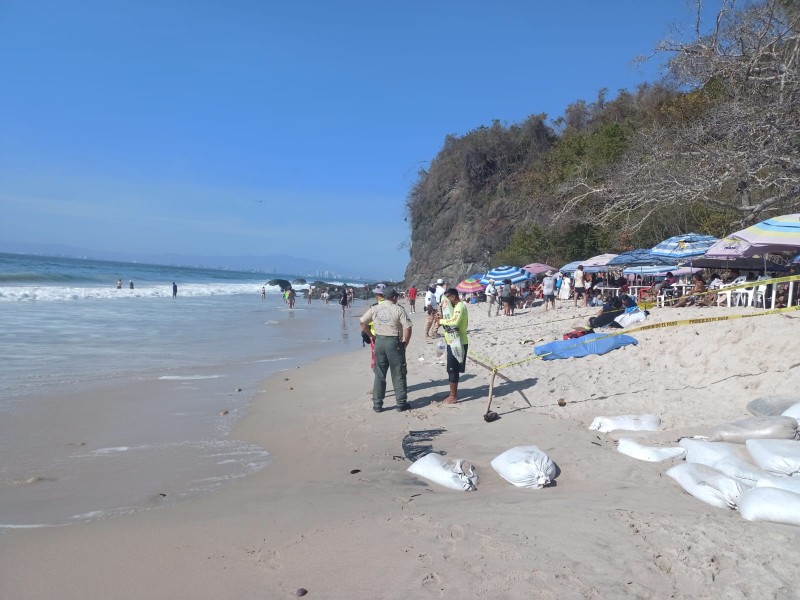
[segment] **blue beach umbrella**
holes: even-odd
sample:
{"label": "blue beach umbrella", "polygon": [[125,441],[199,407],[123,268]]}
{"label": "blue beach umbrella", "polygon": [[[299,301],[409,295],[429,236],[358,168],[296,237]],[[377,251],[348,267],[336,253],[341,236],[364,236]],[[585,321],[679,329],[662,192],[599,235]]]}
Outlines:
{"label": "blue beach umbrella", "polygon": [[674,236],[663,241],[655,246],[651,250],[651,254],[657,256],[665,257],[675,261],[705,254],[712,245],[718,241],[716,237],[692,233],[682,235]]}
{"label": "blue beach umbrella", "polygon": [[506,279],[510,279],[514,284],[530,279],[531,275],[519,267],[513,266],[501,266],[490,270],[480,279],[480,283],[487,286],[491,278],[496,282],[500,282]]}
{"label": "blue beach umbrella", "polygon": [[608,267],[622,267],[671,265],[672,263],[667,258],[660,256],[656,256],[651,253],[650,249],[636,249],[620,254],[608,262]]}

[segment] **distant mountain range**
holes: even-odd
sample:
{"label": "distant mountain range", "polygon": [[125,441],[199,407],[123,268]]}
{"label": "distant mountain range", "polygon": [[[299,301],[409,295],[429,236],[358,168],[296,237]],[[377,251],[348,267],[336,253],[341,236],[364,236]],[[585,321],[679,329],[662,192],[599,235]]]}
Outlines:
{"label": "distant mountain range", "polygon": [[196,256],[185,256],[177,254],[154,254],[150,255],[100,251],[58,244],[0,242],[0,252],[18,253],[48,256],[55,256],[125,262],[136,262],[193,267],[208,267],[269,273],[300,275],[310,278],[337,278],[357,280],[371,280],[369,273],[353,273],[352,269],[313,260],[286,255],[242,256],[224,256],[218,255]]}

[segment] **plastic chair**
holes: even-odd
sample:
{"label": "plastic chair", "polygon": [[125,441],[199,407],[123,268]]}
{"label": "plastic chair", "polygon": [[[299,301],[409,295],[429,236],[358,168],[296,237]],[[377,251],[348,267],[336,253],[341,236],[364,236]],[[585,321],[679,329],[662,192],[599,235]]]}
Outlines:
{"label": "plastic chair", "polygon": [[[756,296],[760,293],[760,299],[763,306],[764,300],[764,294],[766,290],[766,285],[760,286],[755,286],[733,291],[733,304],[737,306],[754,306],[754,303],[758,300]],[[756,281],[760,281],[767,278],[763,276],[757,279]]]}
{"label": "plastic chair", "polygon": [[717,295],[717,306],[721,305],[723,298],[726,302],[726,306],[733,306],[732,301],[732,295],[739,291],[737,290],[732,291],[724,289],[727,288],[733,287],[746,282],[746,276],[739,276],[729,284],[723,284],[719,289]]}

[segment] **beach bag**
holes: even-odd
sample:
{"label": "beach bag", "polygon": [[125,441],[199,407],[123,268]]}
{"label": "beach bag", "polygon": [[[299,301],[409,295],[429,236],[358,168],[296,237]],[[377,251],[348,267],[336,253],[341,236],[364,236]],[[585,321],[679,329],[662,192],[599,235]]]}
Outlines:
{"label": "beach bag", "polygon": [[576,339],[582,337],[590,333],[593,333],[593,330],[586,328],[588,329],[576,329],[567,333],[563,335],[563,340]]}
{"label": "beach bag", "polygon": [[454,460],[446,458],[439,454],[431,452],[413,463],[407,470],[408,472],[453,490],[464,491],[477,491],[478,475],[474,468],[469,462],[459,459]]}
{"label": "beach bag", "polygon": [[640,431],[655,431],[659,429],[661,424],[660,418],[655,415],[620,415],[622,416],[608,417],[601,416],[595,418],[589,427],[590,430],[594,430],[606,433],[617,430]]}
{"label": "beach bag", "polygon": [[682,447],[660,447],[648,446],[641,444],[630,438],[620,438],[617,447],[618,452],[636,459],[651,462],[659,462],[670,459],[683,457],[686,453],[686,449]]}
{"label": "beach bag", "polygon": [[464,359],[464,353],[459,331],[457,328],[448,328],[447,331],[450,338],[449,347],[454,357],[459,363],[463,363]]}
{"label": "beach bag", "polygon": [[757,487],[742,494],[739,500],[739,511],[742,517],[749,521],[763,521],[800,526],[800,495],[783,489],[763,487]]}
{"label": "beach bag", "polygon": [[770,473],[785,476],[800,474],[800,442],[792,440],[760,439],[746,440],[746,446],[755,463],[760,467]]}
{"label": "beach bag", "polygon": [[504,479],[516,487],[539,489],[549,485],[556,475],[557,471],[556,466],[547,454],[534,445],[520,446],[512,448],[495,457],[491,462],[492,468]]}
{"label": "beach bag", "polygon": [[708,439],[712,441],[722,441],[743,444],[749,439],[798,439],[798,423],[796,419],[786,416],[755,416],[736,421],[732,423],[717,426],[712,429]]}
{"label": "beach bag", "polygon": [[674,466],[665,473],[677,481],[684,491],[708,504],[721,508],[736,508],[743,489],[740,483],[705,465],[690,463],[685,463]]}

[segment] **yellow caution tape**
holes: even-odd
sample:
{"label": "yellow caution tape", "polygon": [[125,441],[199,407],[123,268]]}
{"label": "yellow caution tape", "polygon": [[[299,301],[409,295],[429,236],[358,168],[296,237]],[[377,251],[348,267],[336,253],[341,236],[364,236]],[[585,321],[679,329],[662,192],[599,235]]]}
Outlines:
{"label": "yellow caution tape", "polygon": [[[752,313],[735,315],[728,315],[669,321],[645,325],[629,329],[622,329],[604,334],[600,337],[596,337],[589,340],[579,340],[565,349],[573,348],[597,340],[644,331],[674,327],[718,322],[779,314],[800,310],[800,305],[790,307],[774,309]],[[529,361],[542,359],[549,354],[534,356],[501,365],[493,365],[492,361],[480,356],[480,361],[474,360],[477,364],[486,363],[481,365],[494,371],[518,365]]]}

